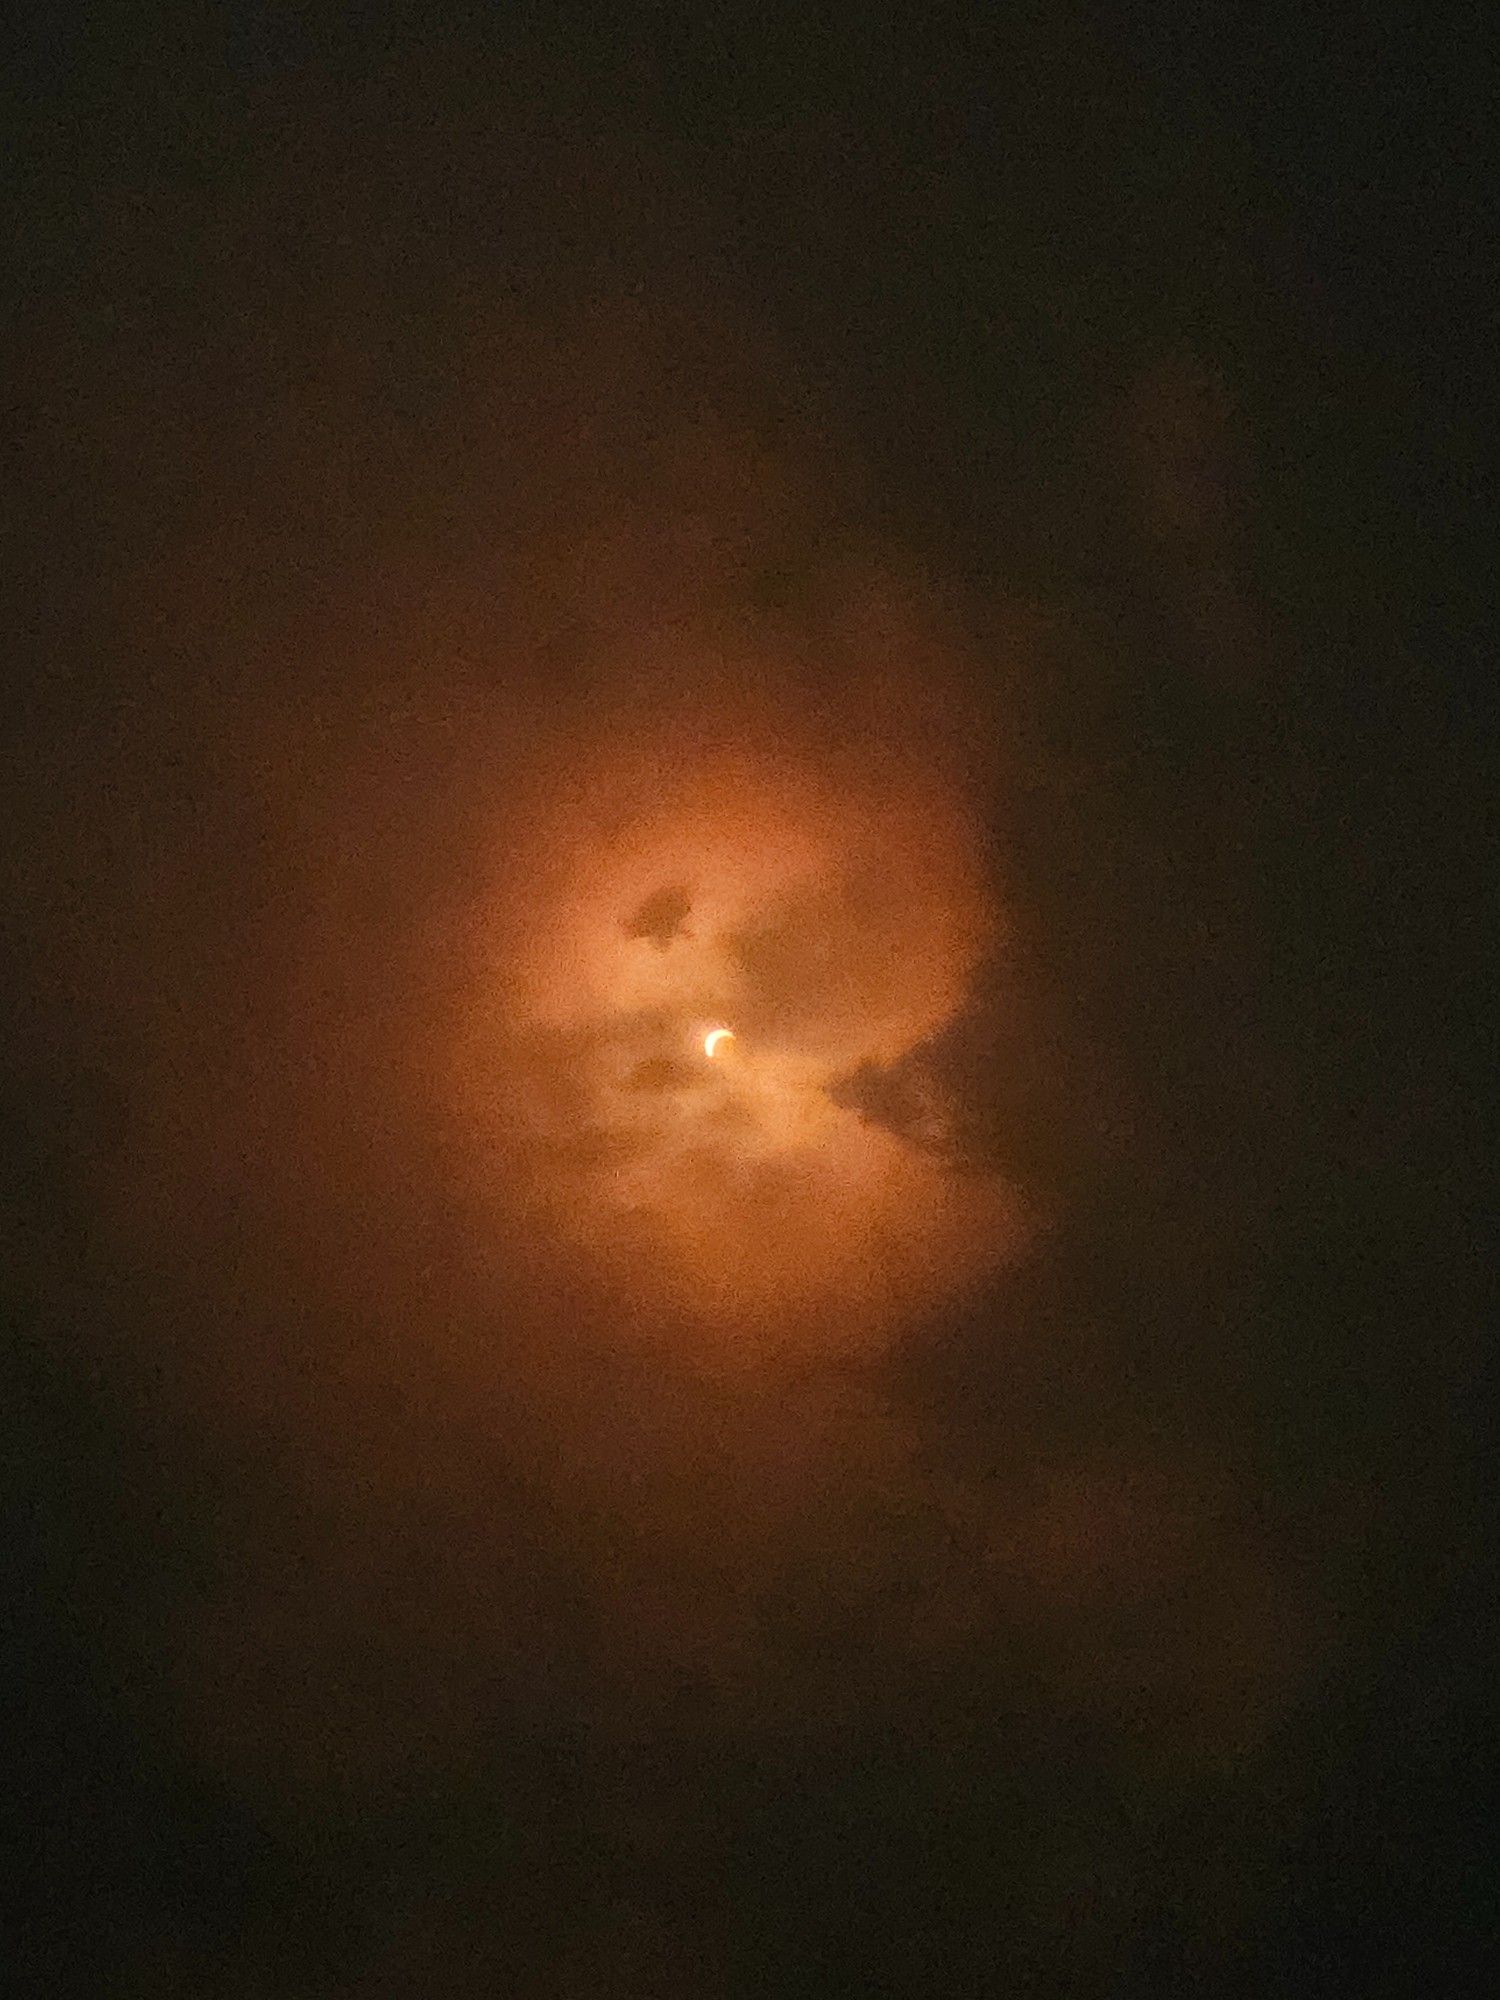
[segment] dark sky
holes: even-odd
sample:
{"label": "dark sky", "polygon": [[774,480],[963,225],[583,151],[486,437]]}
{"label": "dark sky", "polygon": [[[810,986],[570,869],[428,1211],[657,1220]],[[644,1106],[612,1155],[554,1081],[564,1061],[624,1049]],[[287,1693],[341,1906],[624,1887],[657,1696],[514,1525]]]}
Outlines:
{"label": "dark sky", "polygon": [[[991,1995],[1476,1993],[1496,1923],[1485,1767],[1493,1713],[1481,1541],[1480,1137],[1473,1106],[1485,543],[1475,419],[1495,350],[1478,209],[1489,77],[1478,8],[1258,13],[1055,5],[860,17],[617,10],[371,10],[335,37],[285,7],[55,13],[5,62],[7,478],[3,1100],[9,1883],[18,1893],[15,1991],[161,1997]],[[786,655],[768,677],[827,728],[862,683],[840,660],[884,632],[907,703],[978,739],[967,798],[1004,922],[951,1021],[899,1062],[864,1063],[830,1094],[960,1183],[1016,1189],[1037,1226],[955,1301],[930,1282],[873,1338],[737,1370],[638,1339],[629,1293],[589,1290],[508,1221],[491,1242],[473,1200],[476,1130],[438,1114],[428,1055],[476,990],[470,921],[492,837],[587,707],[646,735],[666,696],[632,662],[667,630]]]}

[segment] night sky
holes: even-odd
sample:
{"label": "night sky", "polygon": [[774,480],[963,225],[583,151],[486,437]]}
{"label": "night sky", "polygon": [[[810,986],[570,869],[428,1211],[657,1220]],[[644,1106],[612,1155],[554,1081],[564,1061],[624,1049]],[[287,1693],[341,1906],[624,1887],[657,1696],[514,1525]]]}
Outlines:
{"label": "night sky", "polygon": [[806,10],[370,9],[326,35],[294,7],[42,11],[4,66],[6,337],[3,1084],[7,1836],[14,1992],[159,2000],[459,1999],[1478,1994],[1497,1924],[1486,1761],[1494,1714],[1483,1516],[1478,888],[1488,540],[1473,528],[1496,329],[1481,256],[1481,152],[1493,88],[1477,8],[1101,11],[1064,4],[837,16]]}

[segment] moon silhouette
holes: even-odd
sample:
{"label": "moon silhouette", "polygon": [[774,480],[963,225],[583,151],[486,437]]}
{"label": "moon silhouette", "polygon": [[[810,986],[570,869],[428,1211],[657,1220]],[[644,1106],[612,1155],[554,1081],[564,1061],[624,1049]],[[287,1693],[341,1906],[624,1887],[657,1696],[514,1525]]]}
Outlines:
{"label": "moon silhouette", "polygon": [[722,1043],[734,1041],[733,1031],[721,1027],[710,1031],[706,1036],[703,1045],[706,1056],[713,1059]]}

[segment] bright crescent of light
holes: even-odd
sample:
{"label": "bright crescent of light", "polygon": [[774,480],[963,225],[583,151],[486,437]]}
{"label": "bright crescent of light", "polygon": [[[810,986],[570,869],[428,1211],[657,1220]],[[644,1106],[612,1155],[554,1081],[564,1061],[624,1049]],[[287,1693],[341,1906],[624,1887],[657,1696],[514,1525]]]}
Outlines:
{"label": "bright crescent of light", "polygon": [[721,1027],[710,1031],[704,1041],[704,1052],[710,1058],[714,1057],[721,1043],[734,1040],[733,1031]]}

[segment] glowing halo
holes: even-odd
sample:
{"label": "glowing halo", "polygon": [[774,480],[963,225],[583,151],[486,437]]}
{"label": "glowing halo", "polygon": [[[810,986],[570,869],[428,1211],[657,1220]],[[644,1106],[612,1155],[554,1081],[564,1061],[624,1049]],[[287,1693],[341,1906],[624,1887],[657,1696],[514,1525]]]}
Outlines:
{"label": "glowing halo", "polygon": [[[704,735],[702,701],[664,689],[648,708],[560,715],[514,771],[486,841],[494,866],[469,906],[463,997],[444,1036],[445,1088],[484,1239],[522,1240],[543,1281],[594,1314],[601,1329],[692,1355],[692,1366],[754,1366],[774,1353],[875,1341],[930,1299],[960,1291],[1025,1249],[1029,1218],[1020,1193],[1002,1174],[960,1171],[940,1077],[927,1077],[925,1045],[963,1010],[1001,925],[976,820],[941,740],[894,717],[845,741],[835,718],[804,714],[792,686],[774,698],[727,690],[723,734]],[[886,1074],[909,1062],[917,1071],[907,1106],[904,1070],[893,1081],[895,1116],[878,1116]]]}

